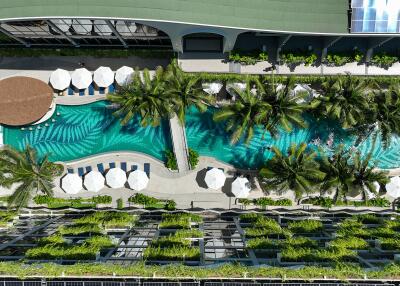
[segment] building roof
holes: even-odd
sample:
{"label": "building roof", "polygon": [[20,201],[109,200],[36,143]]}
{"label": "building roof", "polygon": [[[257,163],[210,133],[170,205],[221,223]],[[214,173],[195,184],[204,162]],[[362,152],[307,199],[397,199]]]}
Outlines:
{"label": "building roof", "polygon": [[4,79],[0,81],[0,123],[13,126],[19,126],[29,124],[35,122],[44,116],[48,111],[51,105],[53,98],[53,91],[46,83],[37,79],[26,77],[22,77],[21,76]]}
{"label": "building roof", "polygon": [[0,19],[32,17],[53,17],[57,16],[70,17],[102,17],[165,21],[239,28],[254,30],[313,33],[331,33],[335,34],[348,33],[348,12],[349,4],[348,0],[250,0],[246,1],[238,0],[50,0],[0,0]]}

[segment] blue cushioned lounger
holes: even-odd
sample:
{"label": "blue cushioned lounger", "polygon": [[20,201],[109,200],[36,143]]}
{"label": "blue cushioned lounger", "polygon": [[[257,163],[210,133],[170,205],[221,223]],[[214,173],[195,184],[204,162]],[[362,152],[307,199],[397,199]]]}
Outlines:
{"label": "blue cushioned lounger", "polygon": [[111,85],[110,85],[108,89],[110,89],[108,91],[109,93],[113,93],[115,90],[114,84],[113,84]]}
{"label": "blue cushioned lounger", "polygon": [[84,96],[85,94],[85,89],[81,89],[83,90],[79,90],[79,96]]}
{"label": "blue cushioned lounger", "polygon": [[207,169],[207,171],[211,170],[213,167],[208,166]]}
{"label": "blue cushioned lounger", "polygon": [[91,84],[88,89],[89,95],[94,95],[95,94],[95,90],[93,84]]}
{"label": "blue cushioned lounger", "polygon": [[68,167],[67,172],[71,174],[74,173],[74,170],[70,168],[69,169]]}
{"label": "blue cushioned lounger", "polygon": [[105,170],[104,171],[104,167],[102,163],[98,163],[100,164],[97,164],[97,168],[99,172],[103,174]]}
{"label": "blue cushioned lounger", "polygon": [[70,86],[68,89],[68,95],[74,95],[74,91]]}
{"label": "blue cushioned lounger", "polygon": [[121,169],[125,171],[126,173],[127,169],[127,163],[125,162],[121,162],[120,166],[121,164]]}
{"label": "blue cushioned lounger", "polygon": [[101,95],[105,94],[105,88],[103,87],[99,87],[99,94],[103,94]]}
{"label": "blue cushioned lounger", "polygon": [[150,177],[150,164],[148,163],[144,163],[144,171],[147,175],[149,179]]}
{"label": "blue cushioned lounger", "polygon": [[92,171],[92,167],[91,166],[87,166],[86,169],[86,173],[88,173]]}
{"label": "blue cushioned lounger", "polygon": [[131,171],[135,171],[139,168],[138,167],[137,165],[131,165]]}
{"label": "blue cushioned lounger", "polygon": [[110,162],[112,163],[109,163],[110,168],[115,168],[116,166],[115,162]]}
{"label": "blue cushioned lounger", "polygon": [[80,167],[79,169],[78,167],[78,174],[79,176],[83,176],[84,174],[84,168]]}

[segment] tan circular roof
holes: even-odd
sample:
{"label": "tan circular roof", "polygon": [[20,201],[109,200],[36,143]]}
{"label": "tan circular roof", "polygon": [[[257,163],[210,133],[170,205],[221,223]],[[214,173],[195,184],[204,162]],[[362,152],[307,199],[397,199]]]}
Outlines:
{"label": "tan circular roof", "polygon": [[50,86],[44,82],[40,80],[28,77],[17,76],[1,80],[0,83],[0,123],[15,126],[24,125],[32,123],[43,117],[48,111],[51,105],[53,98],[53,92]]}

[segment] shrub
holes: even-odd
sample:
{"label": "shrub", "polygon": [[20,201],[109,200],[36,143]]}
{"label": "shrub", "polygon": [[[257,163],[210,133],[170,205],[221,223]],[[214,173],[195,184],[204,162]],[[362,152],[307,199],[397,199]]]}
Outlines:
{"label": "shrub", "polygon": [[363,223],[364,224],[378,224],[382,223],[382,219],[373,214],[364,214],[360,215],[356,215],[355,217],[358,221]]}
{"label": "shrub", "polygon": [[7,226],[8,223],[12,221],[17,215],[17,213],[13,211],[0,211],[0,226],[3,227]]}
{"label": "shrub", "polygon": [[348,63],[350,63],[354,61],[354,57],[352,55],[346,54],[340,53],[342,54],[334,53],[336,54],[328,53],[326,59],[326,63],[330,66],[342,66]]}
{"label": "shrub", "polygon": [[40,246],[50,245],[57,246],[63,246],[67,244],[65,239],[60,234],[57,234],[46,237],[39,239],[37,243],[39,247]]}
{"label": "shrub", "polygon": [[330,246],[333,247],[339,248],[354,249],[363,249],[361,250],[367,249],[369,248],[369,244],[364,239],[356,237],[348,237],[344,238],[337,238],[330,243]]}
{"label": "shrub", "polygon": [[191,226],[191,222],[201,222],[202,218],[199,216],[194,214],[186,213],[176,213],[174,214],[163,214],[162,218],[162,222],[159,225],[160,228],[175,229],[189,229]]}
{"label": "shrub", "polygon": [[247,223],[252,223],[256,221],[263,216],[262,214],[254,213],[247,213],[245,214],[240,214],[239,219],[240,217],[240,222]]}
{"label": "shrub", "polygon": [[304,237],[297,237],[295,238],[288,238],[284,240],[273,240],[266,238],[257,238],[251,239],[247,241],[247,247],[253,249],[281,249],[291,247],[293,247],[298,248],[296,247],[305,248],[313,248],[317,247],[317,242],[314,240]]}
{"label": "shrub", "polygon": [[167,168],[171,170],[178,170],[178,167],[175,155],[173,151],[168,149],[169,150],[165,150],[166,163],[165,163]]}
{"label": "shrub", "polygon": [[191,167],[191,169],[195,169],[199,161],[199,153],[196,151],[190,148],[189,149],[189,163]]}
{"label": "shrub", "polygon": [[380,54],[375,54],[372,58],[370,62],[370,64],[386,69],[390,67],[399,60],[398,57],[394,56],[391,56],[384,53]]}
{"label": "shrub", "polygon": [[263,198],[259,198],[254,200],[254,204],[260,206],[264,207],[265,206],[292,206],[292,201],[289,199],[284,199],[274,200],[270,198],[264,197]]}
{"label": "shrub", "polygon": [[103,230],[100,228],[98,224],[93,224],[88,223],[84,224],[77,224],[66,226],[63,225],[58,228],[58,232],[63,235],[72,235],[93,234],[102,234]]}
{"label": "shrub", "polygon": [[385,198],[375,198],[365,201],[357,202],[353,202],[354,206],[358,207],[358,206],[362,207],[360,206],[380,207],[390,207],[391,205],[390,201]]}
{"label": "shrub", "polygon": [[292,262],[343,262],[349,260],[353,260],[357,254],[355,252],[344,248],[334,248],[322,249],[318,250],[307,248],[294,248],[290,247],[285,249],[281,253],[281,257],[283,261]]}
{"label": "shrub", "polygon": [[112,197],[107,195],[102,195],[104,196],[98,196],[92,197],[91,201],[97,204],[108,204],[112,203]]}
{"label": "shrub", "polygon": [[312,198],[308,198],[302,201],[304,202],[301,203],[306,204],[310,204],[319,206],[323,207],[330,208],[334,205],[334,202],[332,198],[326,197],[314,197]]}
{"label": "shrub", "polygon": [[117,209],[121,209],[120,210],[124,208],[124,203],[122,198],[118,198],[116,202],[117,202]]}
{"label": "shrub", "polygon": [[156,248],[150,247],[145,250],[143,256],[145,259],[156,260],[198,260],[200,257],[200,251],[198,248],[181,246],[176,246],[168,248],[159,248],[161,247]]}
{"label": "shrub", "polygon": [[204,235],[200,230],[196,229],[191,229],[189,230],[177,230],[174,235],[177,237],[186,238],[202,238]]}
{"label": "shrub", "polygon": [[385,250],[400,250],[400,239],[398,238],[383,238],[379,239],[380,244],[382,249]]}
{"label": "shrub", "polygon": [[176,209],[176,202],[172,200],[168,200],[166,203],[164,209],[165,207],[165,211],[166,210],[172,211]]}
{"label": "shrub", "polygon": [[104,227],[110,226],[117,227],[123,227],[130,226],[134,225],[135,221],[136,221],[137,217],[128,213],[124,212],[106,211],[102,212],[96,212],[78,219],[74,220],[75,224],[95,224],[100,225]]}
{"label": "shrub", "polygon": [[338,236],[343,237],[352,237],[352,236],[365,238],[369,236],[369,232],[365,229],[365,227],[362,222],[359,221],[355,219],[349,218],[341,222],[336,232]]}
{"label": "shrub", "polygon": [[135,204],[146,205],[153,205],[158,203],[159,201],[158,199],[148,196],[145,195],[140,193],[138,193],[128,199],[128,201]]}
{"label": "shrub", "polygon": [[267,61],[268,59],[268,53],[257,50],[249,52],[242,51],[236,50],[234,50],[230,52],[228,57],[229,61],[239,63],[245,65],[253,65],[261,61]]}
{"label": "shrub", "polygon": [[288,229],[293,232],[298,233],[309,233],[318,232],[322,231],[324,227],[322,222],[317,220],[304,220],[300,221],[293,221],[288,223]]}
{"label": "shrub", "polygon": [[304,66],[310,66],[315,64],[317,60],[317,56],[315,53],[307,52],[283,52],[281,55],[280,59],[281,59],[283,63],[289,66],[304,64],[306,65]]}

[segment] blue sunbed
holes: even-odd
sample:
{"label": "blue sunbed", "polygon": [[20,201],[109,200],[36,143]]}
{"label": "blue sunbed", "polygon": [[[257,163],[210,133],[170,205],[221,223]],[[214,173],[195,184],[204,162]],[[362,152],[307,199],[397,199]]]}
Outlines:
{"label": "blue sunbed", "polygon": [[91,96],[95,94],[95,90],[93,84],[91,84],[88,89],[89,95],[91,95]]}
{"label": "blue sunbed", "polygon": [[112,86],[111,84],[108,88],[108,92],[110,93],[113,93],[115,91],[115,87],[113,83]]}
{"label": "blue sunbed", "polygon": [[139,168],[138,167],[137,165],[131,165],[131,171],[135,171]]}
{"label": "blue sunbed", "polygon": [[150,163],[144,163],[144,171],[147,175],[149,179],[150,177]]}
{"label": "blue sunbed", "polygon": [[110,162],[112,163],[109,163],[110,168],[115,168],[116,166],[115,162]]}
{"label": "blue sunbed", "polygon": [[81,178],[84,174],[84,168],[80,167],[79,169],[78,167],[78,174]]}
{"label": "blue sunbed", "polygon": [[120,166],[121,164],[121,169],[126,172],[127,170],[127,163],[125,162],[121,162]]}
{"label": "blue sunbed", "polygon": [[83,90],[79,90],[79,96],[84,96],[85,94],[85,89],[81,89]]}
{"label": "blue sunbed", "polygon": [[99,87],[99,94],[103,94],[101,95],[105,94],[105,88],[103,87]]}
{"label": "blue sunbed", "polygon": [[97,168],[100,173],[104,174],[105,170],[104,171],[104,167],[102,163],[98,163],[100,164],[97,164]]}
{"label": "blue sunbed", "polygon": [[86,173],[88,173],[92,171],[92,167],[91,166],[87,166],[86,169]]}
{"label": "blue sunbed", "polygon": [[70,168],[68,168],[67,171],[69,174],[73,174],[74,172],[74,170]]}
{"label": "blue sunbed", "polygon": [[68,91],[68,95],[72,95],[70,96],[74,95],[74,91],[71,86],[70,88],[69,86]]}

